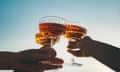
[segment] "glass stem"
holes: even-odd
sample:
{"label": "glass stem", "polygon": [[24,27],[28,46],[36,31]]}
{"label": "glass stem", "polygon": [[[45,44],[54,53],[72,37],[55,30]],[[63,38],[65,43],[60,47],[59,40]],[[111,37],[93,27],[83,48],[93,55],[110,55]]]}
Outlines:
{"label": "glass stem", "polygon": [[53,38],[51,38],[51,48],[53,48]]}

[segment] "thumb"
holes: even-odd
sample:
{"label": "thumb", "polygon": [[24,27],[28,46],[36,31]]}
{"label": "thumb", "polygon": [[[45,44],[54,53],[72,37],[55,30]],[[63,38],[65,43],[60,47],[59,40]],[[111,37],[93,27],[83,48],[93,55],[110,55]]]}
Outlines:
{"label": "thumb", "polygon": [[68,49],[68,52],[77,57],[82,57],[83,55],[82,51],[81,50],[75,51],[71,50],[73,49]]}
{"label": "thumb", "polygon": [[[56,52],[53,48],[41,48],[40,51],[41,51],[40,54],[42,55],[43,53],[43,57],[48,58],[54,58],[55,57],[57,53]],[[46,55],[46,56],[45,57],[45,55]]]}

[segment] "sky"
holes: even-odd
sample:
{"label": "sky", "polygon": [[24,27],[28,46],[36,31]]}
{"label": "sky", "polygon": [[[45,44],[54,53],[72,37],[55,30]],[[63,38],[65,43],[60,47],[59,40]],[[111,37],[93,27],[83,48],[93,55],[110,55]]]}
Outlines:
{"label": "sky", "polygon": [[[88,29],[86,30],[88,31],[87,35],[91,37],[92,39],[104,42],[120,48],[120,27],[120,0],[0,0],[0,51],[19,51],[27,49],[36,48],[36,49],[40,47],[40,45],[36,44],[35,39],[35,34],[39,32],[38,27],[40,18],[46,16],[59,16],[65,18],[70,21],[77,21],[81,22],[81,26],[83,26]],[[97,60],[89,58],[84,59],[83,62],[84,63],[88,65],[83,65],[86,67],[81,68],[82,72],[89,72],[90,70],[93,72],[109,72],[110,69],[99,62]],[[62,53],[65,48],[66,44],[67,46],[67,40],[62,37],[61,41],[55,47],[58,53],[58,55],[67,59],[67,55],[65,51],[66,56],[64,56],[64,53]],[[98,71],[94,71],[96,66],[98,66]],[[103,69],[105,71],[99,71]],[[93,62],[95,64],[90,64]],[[78,60],[81,61],[83,61],[82,60]]]}

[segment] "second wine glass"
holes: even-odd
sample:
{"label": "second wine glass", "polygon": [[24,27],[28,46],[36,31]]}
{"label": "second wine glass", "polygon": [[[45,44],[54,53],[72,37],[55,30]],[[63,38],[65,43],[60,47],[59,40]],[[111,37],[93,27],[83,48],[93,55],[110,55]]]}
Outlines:
{"label": "second wine glass", "polygon": [[[68,41],[72,42],[73,41],[79,40],[85,37],[87,33],[87,32],[86,28],[82,27],[80,22],[70,22],[65,25],[66,27],[66,31],[64,35],[66,39],[67,37]],[[71,60],[72,64],[71,62],[72,65],[81,66],[83,64],[76,63],[74,57],[72,55]],[[75,48],[74,50],[76,50]],[[73,50],[73,49],[72,48],[72,50]],[[78,49],[77,48],[77,50],[78,50]]]}

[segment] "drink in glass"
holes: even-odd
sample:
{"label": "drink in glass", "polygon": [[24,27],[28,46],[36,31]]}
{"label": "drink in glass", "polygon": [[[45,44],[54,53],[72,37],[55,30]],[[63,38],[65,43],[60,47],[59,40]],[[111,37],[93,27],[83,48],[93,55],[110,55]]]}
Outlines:
{"label": "drink in glass", "polygon": [[66,31],[64,35],[68,40],[81,40],[79,39],[84,38],[85,34],[86,36],[87,30],[83,27],[80,26],[69,24],[64,25],[66,26]]}
{"label": "drink in glass", "polygon": [[[39,33],[38,33],[35,35],[36,39],[36,43],[40,45],[42,45],[43,49],[44,48],[47,46],[49,48],[53,48],[53,45],[58,42],[59,39],[61,35],[65,33],[66,28],[64,24],[65,24],[66,20],[63,18],[55,16],[45,16],[47,17],[43,17],[40,19],[39,28]],[[49,61],[40,61],[39,63],[47,64],[48,63],[52,63]],[[57,70],[55,71],[57,72]]]}
{"label": "drink in glass", "polygon": [[[69,41],[74,41],[79,40],[85,37],[85,36],[87,32],[87,31],[84,27],[73,24],[67,24],[65,25],[66,27],[66,31],[64,35]],[[71,61],[72,63],[70,64],[80,66],[83,64],[76,63],[74,57],[72,55]],[[76,50],[75,48],[74,50]],[[78,49],[77,48],[77,50],[78,50]]]}

